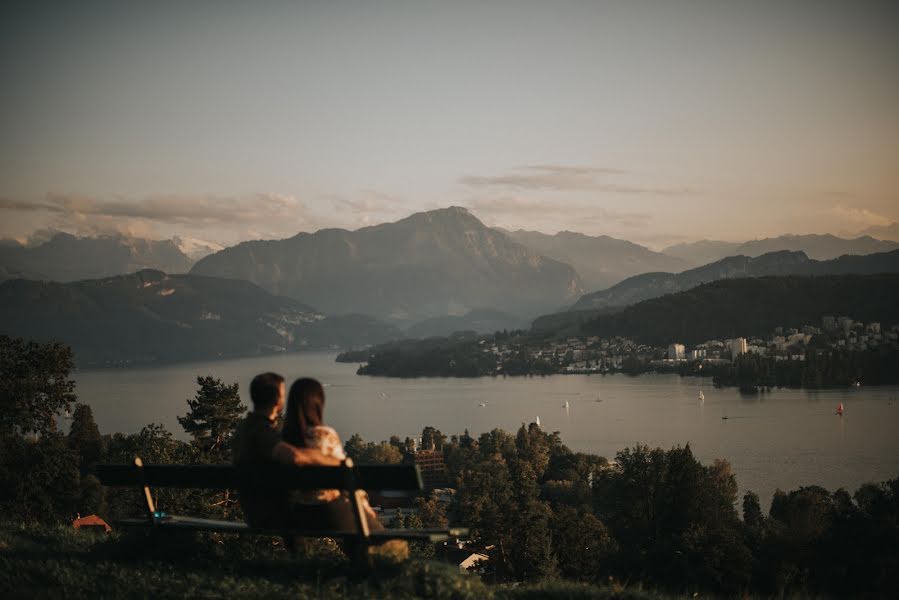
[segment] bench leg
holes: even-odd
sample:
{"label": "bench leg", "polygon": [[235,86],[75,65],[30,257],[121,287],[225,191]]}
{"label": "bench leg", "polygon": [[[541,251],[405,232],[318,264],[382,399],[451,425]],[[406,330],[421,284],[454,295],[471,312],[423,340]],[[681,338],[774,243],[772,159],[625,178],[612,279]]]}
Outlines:
{"label": "bench leg", "polygon": [[141,457],[134,457],[134,465],[137,470],[143,497],[146,504],[146,510],[149,522],[152,526],[156,524],[156,507],[149,486],[145,483],[143,473],[143,463]]}
{"label": "bench leg", "polygon": [[370,545],[366,539],[359,537],[352,540],[352,546],[350,549],[351,573],[352,579],[359,580],[367,578],[372,573],[372,562],[369,550]]}

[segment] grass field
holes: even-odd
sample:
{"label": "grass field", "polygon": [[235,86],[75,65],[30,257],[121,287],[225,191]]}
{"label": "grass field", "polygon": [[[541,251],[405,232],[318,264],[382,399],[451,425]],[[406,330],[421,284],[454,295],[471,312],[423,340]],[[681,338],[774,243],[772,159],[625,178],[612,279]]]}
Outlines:
{"label": "grass field", "polygon": [[192,534],[188,535],[100,534],[78,532],[68,527],[49,527],[0,524],[0,597],[9,598],[267,598],[412,598],[465,599],[598,598],[639,600],[659,597],[634,589],[596,587],[561,582],[536,585],[487,586],[473,575],[459,573],[454,566],[432,561],[411,560],[403,564],[379,568],[376,574],[361,582],[350,581],[348,564],[335,548],[320,542],[301,557],[291,556],[279,545],[264,537],[236,539]]}

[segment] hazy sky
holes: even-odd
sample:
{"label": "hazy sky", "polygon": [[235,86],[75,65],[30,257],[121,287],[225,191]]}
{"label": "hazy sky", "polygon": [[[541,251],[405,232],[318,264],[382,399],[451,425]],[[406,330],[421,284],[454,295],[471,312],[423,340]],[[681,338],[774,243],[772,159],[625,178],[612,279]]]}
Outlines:
{"label": "hazy sky", "polygon": [[119,2],[3,3],[0,14],[0,237],[22,236],[48,226],[83,233],[120,228],[156,237],[179,234],[228,243],[253,237],[280,237],[325,226],[357,227],[440,206],[465,205],[490,225],[548,231],[567,229],[623,237],[652,245],[697,238],[743,239],[787,233],[850,232],[899,220],[899,2],[811,1],[436,2]]}

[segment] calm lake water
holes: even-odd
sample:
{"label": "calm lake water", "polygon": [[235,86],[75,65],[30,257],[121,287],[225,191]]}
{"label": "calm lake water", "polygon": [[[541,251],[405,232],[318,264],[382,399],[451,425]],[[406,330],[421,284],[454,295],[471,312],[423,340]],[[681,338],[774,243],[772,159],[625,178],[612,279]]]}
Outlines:
{"label": "calm lake water", "polygon": [[[899,477],[899,387],[867,387],[824,391],[778,390],[758,396],[743,396],[735,389],[715,389],[708,380],[667,375],[623,376],[569,375],[540,378],[419,379],[368,378],[355,375],[356,365],[335,363],[333,354],[303,354],[198,363],[152,368],[83,371],[76,374],[78,399],[92,407],[101,432],[135,432],[149,422],[160,422],[177,435],[185,437],[175,417],[186,412],[186,399],[194,395],[197,375],[212,375],[228,382],[239,382],[247,405],[249,380],[256,374],[269,369],[284,374],[290,381],[299,376],[315,376],[327,386],[326,419],[346,438],[358,432],[367,440],[383,440],[392,435],[417,437],[424,425],[433,425],[448,435],[469,430],[473,436],[497,427],[511,431],[539,417],[545,431],[561,431],[563,442],[573,449],[612,457],[621,449],[639,443],[667,448],[688,443],[703,462],[719,457],[732,463],[741,490],[756,490],[766,506],[774,490],[814,484],[833,489],[843,486],[852,491],[861,483]],[[846,414],[839,418],[834,411],[842,401]],[[697,400],[701,389],[706,401]]]}

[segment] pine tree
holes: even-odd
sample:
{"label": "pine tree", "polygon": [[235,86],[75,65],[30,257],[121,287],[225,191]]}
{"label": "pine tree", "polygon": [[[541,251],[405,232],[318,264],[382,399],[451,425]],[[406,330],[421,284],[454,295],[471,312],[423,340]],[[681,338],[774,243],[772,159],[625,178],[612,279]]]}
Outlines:
{"label": "pine tree", "polygon": [[238,384],[225,385],[221,380],[210,376],[197,377],[199,388],[194,398],[186,400],[190,411],[184,416],[178,418],[179,423],[191,437],[195,446],[204,454],[215,461],[227,460],[230,449],[230,440],[239,420],[247,408],[240,401]]}
{"label": "pine tree", "polygon": [[68,446],[78,455],[81,473],[86,473],[88,468],[99,460],[103,451],[103,442],[98,428],[92,414],[92,410],[89,406],[82,404],[77,404],[72,417],[72,421],[68,437]]}

